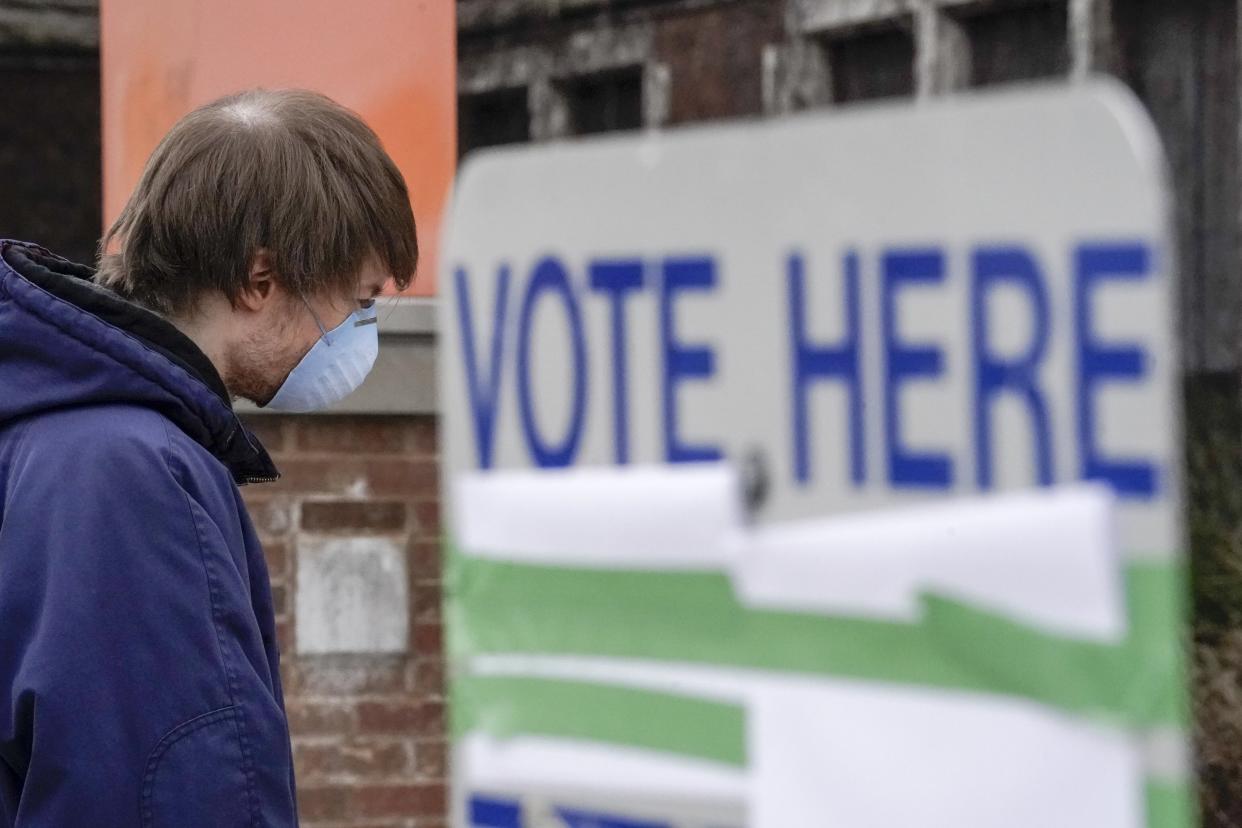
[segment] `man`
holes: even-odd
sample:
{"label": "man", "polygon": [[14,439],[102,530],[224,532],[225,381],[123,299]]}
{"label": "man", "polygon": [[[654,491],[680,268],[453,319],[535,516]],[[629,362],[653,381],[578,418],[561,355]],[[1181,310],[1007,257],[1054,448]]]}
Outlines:
{"label": "man", "polygon": [[404,288],[415,270],[418,246],[406,186],[372,131],[350,112],[320,95],[302,91],[250,91],[218,100],[184,117],[158,145],[125,209],[101,241],[98,272],[26,243],[0,241],[0,825],[51,828],[295,826],[298,820],[267,569],[237,486],[277,479],[272,460],[231,409],[236,397],[280,410],[304,411],[332,403],[358,385],[374,360],[377,340],[373,300],[389,278]]}

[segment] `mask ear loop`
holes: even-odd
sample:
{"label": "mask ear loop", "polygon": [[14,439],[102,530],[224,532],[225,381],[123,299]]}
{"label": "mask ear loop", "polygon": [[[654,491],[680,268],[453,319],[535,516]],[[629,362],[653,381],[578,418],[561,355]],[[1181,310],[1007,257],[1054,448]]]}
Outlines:
{"label": "mask ear loop", "polygon": [[327,343],[330,347],[332,345],[329,333],[325,328],[323,324],[309,303],[305,296],[300,295],[300,297],[306,306],[317,326],[321,332],[321,336]]}

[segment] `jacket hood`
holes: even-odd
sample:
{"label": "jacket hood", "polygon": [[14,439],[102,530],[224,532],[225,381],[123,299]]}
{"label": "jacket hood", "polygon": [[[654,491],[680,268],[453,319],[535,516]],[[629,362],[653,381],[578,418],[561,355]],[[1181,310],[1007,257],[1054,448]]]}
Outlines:
{"label": "jacket hood", "polygon": [[94,404],[134,404],[157,410],[227,466],[238,484],[275,480],[280,476],[265,449],[234,413],[227,390],[211,362],[188,337],[162,317],[92,282],[91,267],[70,262],[30,243],[0,239],[0,426],[53,409]]}

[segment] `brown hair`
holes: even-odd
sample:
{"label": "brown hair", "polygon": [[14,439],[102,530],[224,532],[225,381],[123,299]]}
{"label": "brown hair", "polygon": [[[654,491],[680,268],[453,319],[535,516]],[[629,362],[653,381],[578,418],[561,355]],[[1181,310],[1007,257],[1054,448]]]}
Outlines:
{"label": "brown hair", "polygon": [[[404,179],[372,130],[355,113],[320,94],[308,91],[256,89],[226,96],[196,109],[177,122],[155,149],[123,211],[99,242],[99,266],[94,280],[159,313],[178,315],[192,312],[200,296],[215,289],[234,303],[247,283],[252,257],[261,248],[267,248],[282,286],[305,297],[329,291],[354,292],[358,274],[367,257],[373,254],[401,289],[408,286],[416,269],[418,254],[415,224]],[[114,241],[118,251],[107,252]]]}

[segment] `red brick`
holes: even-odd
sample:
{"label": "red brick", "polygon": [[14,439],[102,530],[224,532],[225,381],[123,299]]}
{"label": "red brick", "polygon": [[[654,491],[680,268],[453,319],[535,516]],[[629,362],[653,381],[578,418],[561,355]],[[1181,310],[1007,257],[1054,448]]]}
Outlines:
{"label": "red brick", "polygon": [[408,548],[408,565],[411,578],[415,580],[438,580],[441,575],[441,547],[439,542],[432,540],[412,540]]}
{"label": "red brick", "polygon": [[411,603],[413,620],[417,623],[437,623],[441,621],[442,591],[438,584],[416,583],[411,586]]}
{"label": "red brick", "polygon": [[414,663],[414,682],[411,687],[416,699],[424,700],[429,699],[441,699],[445,693],[445,660],[437,655],[432,658],[421,658]]}
{"label": "red brick", "polygon": [[271,579],[276,580],[287,578],[289,574],[289,556],[288,545],[283,541],[268,541],[263,544],[263,550]]}
{"label": "red brick", "polygon": [[437,497],[439,489],[439,463],[424,459],[370,460],[367,465],[369,483],[372,491],[378,496],[389,495],[398,495],[404,497]]}
{"label": "red brick", "polygon": [[274,615],[279,616],[285,615],[289,612],[289,607],[287,602],[288,592],[285,586],[281,584],[273,584],[271,588],[273,609]]}
{"label": "red brick", "polygon": [[352,732],[355,726],[355,711],[352,704],[346,701],[310,701],[302,699],[292,698],[286,700],[286,710],[291,736],[296,737],[306,735],[334,735]]}
{"label": "red brick", "polygon": [[435,740],[443,740],[446,736],[448,731],[446,706],[442,700],[436,701],[427,700],[420,705],[425,714],[425,726],[417,736],[429,737]]}
{"label": "red brick", "polygon": [[442,627],[440,623],[416,623],[413,629],[413,642],[415,654],[422,656],[435,656],[443,653],[442,632]]}
{"label": "red brick", "polygon": [[261,495],[257,494],[246,494],[245,501],[248,512],[257,532],[265,536],[279,536],[288,533],[293,525],[293,504],[289,497],[265,494]]}
{"label": "red brick", "polygon": [[358,478],[365,478],[365,473],[356,465],[351,464],[349,468],[339,460],[297,458],[284,460],[280,465],[281,477],[278,481],[264,485],[268,491],[310,493],[334,493],[345,494]]}
{"label": "red brick", "polygon": [[350,809],[353,815],[368,817],[442,816],[446,806],[445,785],[438,783],[416,784],[374,784],[357,786],[350,793]]}
{"label": "red brick", "polygon": [[292,669],[290,683],[296,692],[309,695],[332,696],[404,692],[407,687],[405,676],[408,657],[404,655],[332,654],[297,658],[296,668]]}
{"label": "red brick", "polygon": [[296,457],[281,462],[282,479],[267,485],[269,491],[345,495],[352,494],[358,481],[363,481],[368,494],[380,497],[397,496],[408,498],[434,496],[438,490],[438,466],[431,460],[361,458],[352,455],[331,458],[317,457]]}
{"label": "red brick", "polygon": [[410,755],[406,743],[398,741],[382,741],[362,739],[353,739],[340,746],[341,770],[347,773],[372,777],[397,776],[407,773],[410,767]]}
{"label": "red brick", "polygon": [[335,742],[318,742],[308,743],[303,740],[293,739],[293,755],[295,770],[295,775],[300,787],[306,781],[314,781],[335,772],[340,765],[339,752],[339,744]]}
{"label": "red brick", "polygon": [[438,501],[422,501],[414,504],[414,509],[416,522],[415,531],[423,539],[436,540],[440,538],[442,529],[441,522],[441,509]]}
{"label": "red brick", "polygon": [[295,630],[292,620],[286,617],[276,619],[275,629],[277,642],[279,649],[282,653],[290,653],[294,650],[295,638]]}
{"label": "red brick", "polygon": [[433,416],[423,416],[415,419],[412,424],[410,435],[410,450],[413,457],[434,457],[438,454],[439,448],[438,419]]}
{"label": "red brick", "polygon": [[433,740],[431,741],[418,741],[414,747],[414,768],[416,773],[420,778],[437,780],[447,778],[447,758],[448,754],[447,743],[443,740]]}
{"label": "red brick", "polygon": [[333,775],[348,774],[355,776],[378,778],[406,775],[410,767],[409,749],[404,742],[389,740],[361,739],[356,738],[345,741],[320,741],[310,742],[294,740],[294,760],[298,779],[319,780]]}
{"label": "red brick", "polygon": [[296,683],[296,666],[297,660],[289,657],[282,653],[279,664],[279,670],[282,688],[286,698],[297,692]]}
{"label": "red brick", "polygon": [[286,417],[266,415],[241,415],[241,422],[253,433],[268,452],[275,453],[283,451],[286,446],[286,427],[290,420]]}
{"label": "red brick", "polygon": [[299,817],[304,822],[308,820],[341,819],[348,814],[351,790],[347,787],[337,786],[313,787],[298,785],[297,790]]}
{"label": "red brick", "polygon": [[416,702],[400,700],[402,701],[361,701],[358,706],[358,724],[360,732],[389,735],[413,732],[420,722],[419,706]]}
{"label": "red brick", "polygon": [[383,454],[404,452],[407,434],[414,428],[415,421],[408,417],[342,416],[318,416],[311,418],[302,418],[299,424],[297,439],[297,450],[307,452],[344,452],[352,454]]}
{"label": "red brick", "polygon": [[414,664],[413,673],[412,691],[417,699],[424,700],[443,697],[445,692],[445,669],[443,659],[438,657],[418,659]]}
{"label": "red brick", "polygon": [[358,729],[360,733],[391,735],[401,734],[435,738],[441,738],[444,733],[444,705],[438,701],[417,701],[402,699],[385,701],[365,700],[358,702]]}
{"label": "red brick", "polygon": [[366,532],[391,532],[405,528],[407,508],[406,504],[400,501],[353,500],[305,501],[301,507],[301,529],[308,531],[326,532],[335,531]]}

